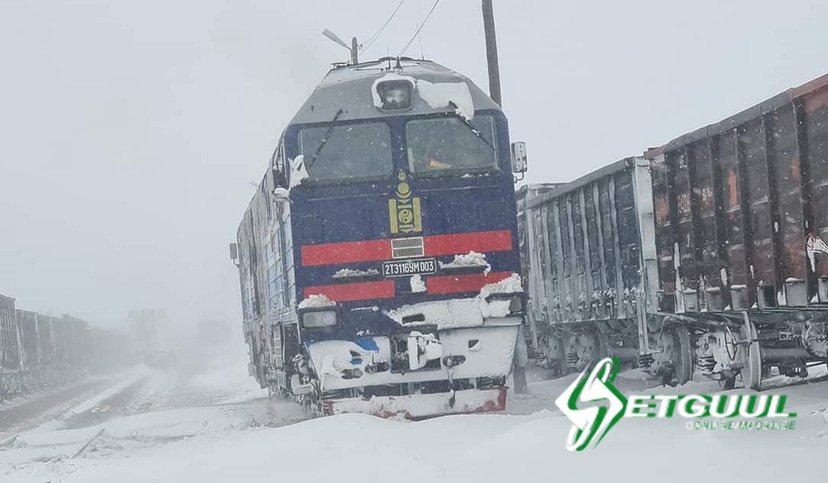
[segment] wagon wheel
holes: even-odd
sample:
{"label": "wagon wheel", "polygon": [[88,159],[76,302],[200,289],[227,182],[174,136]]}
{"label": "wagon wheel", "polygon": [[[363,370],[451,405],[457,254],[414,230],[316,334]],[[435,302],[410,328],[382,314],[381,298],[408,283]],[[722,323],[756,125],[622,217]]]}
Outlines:
{"label": "wagon wheel", "polygon": [[758,332],[755,326],[750,320],[746,312],[744,315],[744,325],[742,329],[742,336],[749,341],[747,347],[748,354],[746,365],[741,369],[740,374],[745,388],[757,390],[761,390],[763,376],[763,372],[761,348],[758,339]]}
{"label": "wagon wheel", "polygon": [[[738,342],[736,337],[729,326],[725,326],[725,347],[728,358],[731,362],[735,361],[738,356]],[[727,376],[724,380],[720,381],[720,385],[726,390],[734,389],[737,375],[736,372],[731,375]]]}
{"label": "wagon wheel", "polygon": [[600,330],[601,329],[596,329],[595,332],[598,343],[598,352],[597,357],[594,362],[595,363],[604,358],[610,356],[609,349],[609,342],[607,334]]}
{"label": "wagon wheel", "polygon": [[554,353],[557,354],[556,362],[552,363],[554,376],[562,376],[568,374],[568,367],[566,363],[566,346],[563,332],[557,331],[550,336],[549,345],[555,348]]}
{"label": "wagon wheel", "polygon": [[691,346],[689,331],[685,326],[675,325],[669,329],[675,340],[673,357],[672,358],[677,384],[681,385],[686,383],[691,380],[693,371],[693,350]]}
{"label": "wagon wheel", "polygon": [[577,370],[582,370],[588,367],[591,367],[603,358],[608,355],[607,343],[607,337],[598,329],[594,327],[573,336],[575,341],[578,345],[577,355],[578,359],[576,366]]}
{"label": "wagon wheel", "polygon": [[725,390],[727,390],[734,389],[735,385],[736,378],[736,374],[726,377],[724,380],[720,381],[720,386]]}

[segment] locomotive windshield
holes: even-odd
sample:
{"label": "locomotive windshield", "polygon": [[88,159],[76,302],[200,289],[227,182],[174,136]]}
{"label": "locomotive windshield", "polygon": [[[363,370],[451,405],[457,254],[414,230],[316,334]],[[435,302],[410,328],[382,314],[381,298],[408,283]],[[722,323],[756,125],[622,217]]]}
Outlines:
{"label": "locomotive windshield", "polygon": [[392,163],[391,139],[389,127],[384,121],[358,124],[342,124],[301,129],[299,140],[301,150],[310,179],[319,181],[384,177],[390,176],[393,170]]}
{"label": "locomotive windshield", "polygon": [[412,173],[429,176],[439,176],[444,174],[490,170],[496,168],[497,164],[495,129],[495,124],[491,116],[477,115],[469,122],[457,117],[421,119],[409,121],[406,126],[406,136],[408,151],[408,164]]}

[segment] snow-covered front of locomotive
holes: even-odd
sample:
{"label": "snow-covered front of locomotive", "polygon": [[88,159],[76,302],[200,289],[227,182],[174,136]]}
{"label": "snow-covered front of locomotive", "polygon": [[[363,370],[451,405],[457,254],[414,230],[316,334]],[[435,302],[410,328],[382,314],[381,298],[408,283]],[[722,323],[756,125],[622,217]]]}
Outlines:
{"label": "snow-covered front of locomotive", "polygon": [[[515,274],[501,281],[484,286],[479,296],[423,302],[387,310],[371,307],[367,309],[400,325],[391,335],[371,335],[369,331],[352,339],[309,340],[304,343],[307,352],[310,378],[294,377],[293,393],[316,393],[328,396],[316,400],[323,413],[359,412],[375,414],[385,417],[400,415],[410,418],[417,418],[445,414],[503,410],[506,402],[506,378],[510,374],[519,327],[522,322],[522,291],[519,276]],[[335,303],[315,298],[308,306],[317,305],[315,314],[338,310]]]}

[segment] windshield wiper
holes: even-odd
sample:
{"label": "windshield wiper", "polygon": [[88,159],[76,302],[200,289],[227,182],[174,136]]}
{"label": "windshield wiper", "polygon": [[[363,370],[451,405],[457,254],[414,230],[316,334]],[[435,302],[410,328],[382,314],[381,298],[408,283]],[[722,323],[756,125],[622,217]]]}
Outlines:
{"label": "windshield wiper", "polygon": [[315,151],[310,161],[306,164],[306,168],[310,169],[320,153],[328,141],[336,125],[335,124],[339,117],[344,111],[340,108],[336,113],[332,120],[330,121],[330,125],[324,135],[319,145]]}
{"label": "windshield wiper", "polygon": [[452,101],[449,101],[449,106],[453,108],[453,112],[474,135],[481,140],[494,152],[496,152],[496,149],[493,144],[486,139],[479,130],[474,127],[468,119],[464,117],[457,113],[458,106]]}

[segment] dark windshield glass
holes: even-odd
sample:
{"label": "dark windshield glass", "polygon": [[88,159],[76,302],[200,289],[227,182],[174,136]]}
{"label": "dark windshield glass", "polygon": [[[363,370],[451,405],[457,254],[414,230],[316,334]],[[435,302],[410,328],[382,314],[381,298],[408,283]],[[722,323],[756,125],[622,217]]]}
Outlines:
{"label": "dark windshield glass", "polygon": [[[329,126],[306,128],[300,132],[300,145],[310,180],[339,180],[353,178],[371,178],[389,176],[392,172],[392,155],[389,125],[380,121],[372,123],[336,125],[332,130]],[[324,140],[330,130],[328,140]]]}
{"label": "dark windshield glass", "polygon": [[412,120],[406,124],[406,138],[409,169],[414,173],[438,176],[445,173],[468,172],[493,169],[497,167],[496,145],[493,119],[489,116],[478,115],[468,124],[458,117]]}

